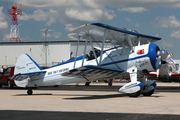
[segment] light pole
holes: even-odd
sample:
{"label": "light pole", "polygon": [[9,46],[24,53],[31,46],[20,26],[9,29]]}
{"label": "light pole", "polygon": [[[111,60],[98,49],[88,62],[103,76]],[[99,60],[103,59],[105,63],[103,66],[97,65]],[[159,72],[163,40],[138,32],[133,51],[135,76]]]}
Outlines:
{"label": "light pole", "polygon": [[47,68],[47,51],[46,38],[47,33],[48,29],[45,29],[45,34],[44,45],[45,57],[45,65]]}

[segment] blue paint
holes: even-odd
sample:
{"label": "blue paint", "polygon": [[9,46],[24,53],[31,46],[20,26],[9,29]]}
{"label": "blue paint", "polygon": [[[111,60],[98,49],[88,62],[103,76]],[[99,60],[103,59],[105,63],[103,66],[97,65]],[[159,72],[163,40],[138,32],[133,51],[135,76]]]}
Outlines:
{"label": "blue paint", "polygon": [[[65,62],[63,62],[59,64],[52,66],[48,68],[45,69],[47,69],[58,66],[70,63],[75,61],[75,57],[74,59],[69,60]],[[83,55],[78,57],[77,56],[76,61],[81,60],[83,59]],[[88,58],[87,57],[87,56],[86,54],[84,59]]]}
{"label": "blue paint", "polygon": [[149,86],[154,86],[154,89],[156,87],[156,83],[154,82]]}
{"label": "blue paint", "polygon": [[26,54],[34,63],[41,71],[42,69],[31,57],[27,54]]}
{"label": "blue paint", "polygon": [[156,59],[157,61],[156,57],[157,59],[156,49],[157,45],[153,43],[152,43],[150,44],[149,45],[149,51],[147,55],[150,59],[151,63],[152,66],[154,70],[158,69],[156,65]]}

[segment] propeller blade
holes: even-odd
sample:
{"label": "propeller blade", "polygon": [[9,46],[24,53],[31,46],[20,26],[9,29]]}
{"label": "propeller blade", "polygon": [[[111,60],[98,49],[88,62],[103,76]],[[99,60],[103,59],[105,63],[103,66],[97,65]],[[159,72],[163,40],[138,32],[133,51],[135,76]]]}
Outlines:
{"label": "propeller blade", "polygon": [[156,72],[156,77],[159,78],[159,69],[157,69]]}
{"label": "propeller blade", "polygon": [[156,60],[155,66],[157,70],[158,69],[161,67],[161,62],[162,64],[161,60],[161,56],[159,56]]}

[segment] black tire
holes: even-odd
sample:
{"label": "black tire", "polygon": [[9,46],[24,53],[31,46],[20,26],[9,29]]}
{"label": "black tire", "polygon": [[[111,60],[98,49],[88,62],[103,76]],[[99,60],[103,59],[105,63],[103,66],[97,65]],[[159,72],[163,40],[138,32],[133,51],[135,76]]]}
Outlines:
{"label": "black tire", "polygon": [[86,81],[85,86],[89,86],[91,82],[87,82]]}
{"label": "black tire", "polygon": [[154,93],[154,89],[146,93],[142,93],[143,96],[150,96]]}
{"label": "black tire", "polygon": [[33,93],[33,91],[32,90],[28,90],[27,93],[28,95],[32,95]]}
{"label": "black tire", "polygon": [[138,97],[141,93],[141,89],[140,91],[130,94],[128,94],[130,98],[131,97]]}
{"label": "black tire", "polygon": [[0,83],[0,88],[2,88],[2,85]]}
{"label": "black tire", "polygon": [[12,85],[10,80],[8,80],[8,86],[9,88],[13,88],[13,85]]}
{"label": "black tire", "polygon": [[112,86],[112,82],[111,80],[108,84],[108,86]]}

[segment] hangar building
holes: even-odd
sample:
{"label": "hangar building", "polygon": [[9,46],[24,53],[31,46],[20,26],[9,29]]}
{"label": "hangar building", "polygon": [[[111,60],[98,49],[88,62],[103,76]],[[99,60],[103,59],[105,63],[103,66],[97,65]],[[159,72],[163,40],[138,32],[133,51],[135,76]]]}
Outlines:
{"label": "hangar building", "polygon": [[[28,42],[0,42],[0,49],[1,47],[0,54],[0,68],[2,65],[6,67],[10,66],[14,66],[18,58],[21,54],[26,53],[36,62],[41,66],[51,66],[60,63],[64,61],[66,61],[71,58],[69,57],[73,57],[76,55],[77,41],[73,40],[69,41],[50,41],[42,42],[44,41]],[[79,44],[78,52],[78,56],[82,55],[82,54],[84,51],[85,41],[80,41]],[[93,49],[92,48],[89,43],[86,50],[86,54],[89,54],[89,51]]]}

